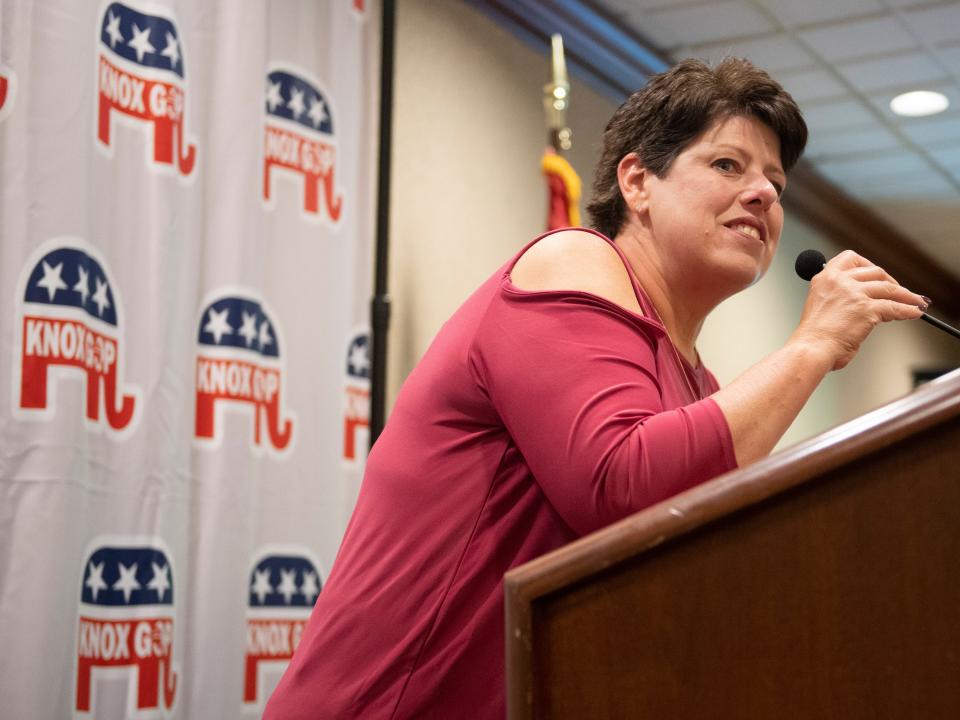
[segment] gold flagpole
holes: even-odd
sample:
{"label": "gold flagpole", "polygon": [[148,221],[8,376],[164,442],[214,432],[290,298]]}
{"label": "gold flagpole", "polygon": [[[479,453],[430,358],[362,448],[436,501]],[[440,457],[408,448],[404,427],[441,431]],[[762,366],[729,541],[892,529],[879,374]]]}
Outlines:
{"label": "gold flagpole", "polygon": [[552,37],[552,81],[543,87],[543,99],[548,136],[548,146],[541,160],[541,166],[547,181],[548,194],[547,229],[551,230],[580,225],[579,206],[581,183],[576,171],[563,155],[572,148],[572,132],[568,126],[566,117],[570,99],[570,85],[568,79],[562,37],[555,33]]}
{"label": "gold flagpole", "polygon": [[566,112],[569,105],[570,87],[568,80],[562,38],[560,34],[553,34],[551,38],[552,46],[552,81],[544,86],[543,98],[548,134],[548,143],[559,155],[572,148],[572,133],[566,122]]}

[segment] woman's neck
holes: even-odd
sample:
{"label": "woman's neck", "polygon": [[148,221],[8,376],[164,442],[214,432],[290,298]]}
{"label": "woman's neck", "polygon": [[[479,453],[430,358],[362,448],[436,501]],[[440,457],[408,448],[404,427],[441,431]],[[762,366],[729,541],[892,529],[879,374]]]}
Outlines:
{"label": "woman's neck", "polygon": [[652,243],[634,228],[627,228],[614,238],[615,244],[620,248],[643,289],[653,304],[671,340],[679,352],[696,368],[698,361],[696,342],[705,319],[712,307],[700,309],[690,288],[686,288],[683,279],[671,277]]}

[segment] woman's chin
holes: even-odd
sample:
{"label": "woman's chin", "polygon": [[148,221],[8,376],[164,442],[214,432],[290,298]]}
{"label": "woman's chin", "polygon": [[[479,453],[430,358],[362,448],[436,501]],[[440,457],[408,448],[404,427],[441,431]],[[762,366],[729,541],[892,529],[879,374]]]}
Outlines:
{"label": "woman's chin", "polygon": [[760,280],[766,272],[768,264],[760,261],[755,257],[742,256],[737,258],[730,258],[725,262],[714,266],[712,272],[718,292],[727,297],[748,288]]}

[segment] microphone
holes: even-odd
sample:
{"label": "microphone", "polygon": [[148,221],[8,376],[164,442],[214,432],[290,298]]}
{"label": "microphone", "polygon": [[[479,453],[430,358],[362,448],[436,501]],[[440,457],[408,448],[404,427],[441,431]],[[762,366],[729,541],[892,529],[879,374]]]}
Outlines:
{"label": "microphone", "polygon": [[[798,275],[806,281],[810,281],[815,275],[821,271],[826,263],[826,258],[820,251],[813,249],[807,249],[798,254],[795,264],[795,269]],[[920,319],[955,337],[960,339],[960,331],[946,323],[924,312]]]}
{"label": "microphone", "polygon": [[822,270],[826,263],[826,258],[820,251],[813,249],[807,249],[798,254],[795,264],[795,269],[798,275],[803,279],[809,282],[817,274]]}

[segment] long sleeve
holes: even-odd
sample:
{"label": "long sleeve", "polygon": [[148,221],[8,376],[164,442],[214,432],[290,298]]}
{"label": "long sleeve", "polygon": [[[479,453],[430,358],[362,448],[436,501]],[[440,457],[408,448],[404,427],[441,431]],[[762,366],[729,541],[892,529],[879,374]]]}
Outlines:
{"label": "long sleeve", "polygon": [[585,534],[736,467],[730,431],[718,406],[709,398],[683,406],[666,391],[664,374],[674,371],[662,354],[658,363],[658,343],[670,342],[649,322],[597,297],[577,292],[541,293],[511,292],[504,288],[491,304],[469,357],[476,376],[551,504],[576,532]]}

